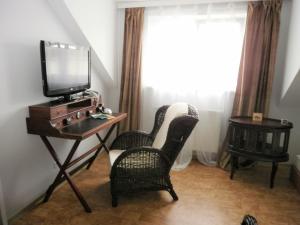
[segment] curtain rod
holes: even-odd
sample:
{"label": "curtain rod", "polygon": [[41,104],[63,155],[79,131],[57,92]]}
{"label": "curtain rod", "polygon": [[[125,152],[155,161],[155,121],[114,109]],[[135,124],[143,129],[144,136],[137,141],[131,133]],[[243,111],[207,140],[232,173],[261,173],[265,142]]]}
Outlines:
{"label": "curtain rod", "polygon": [[127,8],[146,7],[166,6],[175,5],[183,5],[198,4],[217,3],[223,3],[227,2],[228,3],[242,2],[257,1],[261,1],[259,0],[115,0],[117,5],[117,8]]}

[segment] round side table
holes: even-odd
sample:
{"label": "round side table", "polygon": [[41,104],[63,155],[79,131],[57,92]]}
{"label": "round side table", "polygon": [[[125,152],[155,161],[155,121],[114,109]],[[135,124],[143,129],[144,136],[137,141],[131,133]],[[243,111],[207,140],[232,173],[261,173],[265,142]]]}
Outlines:
{"label": "round side table", "polygon": [[293,124],[289,122],[283,125],[280,120],[268,118],[263,118],[262,122],[253,121],[251,117],[234,117],[229,120],[229,152],[231,155],[231,173],[230,177],[232,180],[236,169],[238,169],[238,158],[243,157],[255,161],[272,162],[272,169],[270,181],[270,188],[273,188],[274,184],[274,180],[277,170],[279,162],[285,162],[289,160],[288,147],[290,131],[293,126]]}

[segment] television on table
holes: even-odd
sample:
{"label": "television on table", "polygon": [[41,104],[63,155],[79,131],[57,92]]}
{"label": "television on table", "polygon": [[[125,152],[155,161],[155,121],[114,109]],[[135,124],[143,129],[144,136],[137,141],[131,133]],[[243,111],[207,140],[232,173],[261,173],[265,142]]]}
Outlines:
{"label": "television on table", "polygon": [[90,88],[91,84],[91,51],[89,47],[79,46],[75,45],[56,42],[52,42],[41,40],[40,43],[41,63],[43,84],[43,92],[46,97],[54,97],[63,96],[65,100],[70,101],[71,99],[71,95],[80,92],[84,91]]}

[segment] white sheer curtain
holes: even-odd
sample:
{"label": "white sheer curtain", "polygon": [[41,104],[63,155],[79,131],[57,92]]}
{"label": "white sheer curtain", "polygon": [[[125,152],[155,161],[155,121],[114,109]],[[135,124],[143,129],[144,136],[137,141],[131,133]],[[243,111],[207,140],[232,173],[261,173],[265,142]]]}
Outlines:
{"label": "white sheer curtain", "polygon": [[230,115],[237,78],[245,26],[247,3],[241,3],[219,3],[217,4],[207,4],[170,7],[159,7],[147,8],[145,12],[145,29],[143,47],[142,96],[142,128],[148,130],[152,129],[155,112],[160,106],[177,102],[186,102],[193,105],[198,109],[200,118],[198,123],[176,161],[174,168],[178,169],[185,168],[191,160],[194,153],[199,161],[206,165],[215,165],[218,149],[225,132],[227,120]]}

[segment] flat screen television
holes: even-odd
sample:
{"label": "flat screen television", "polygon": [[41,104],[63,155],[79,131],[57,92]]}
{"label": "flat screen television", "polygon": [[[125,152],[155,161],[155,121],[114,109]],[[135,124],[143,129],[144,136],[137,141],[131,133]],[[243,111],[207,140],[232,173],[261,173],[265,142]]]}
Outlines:
{"label": "flat screen television", "polygon": [[45,96],[49,97],[53,97],[62,96],[66,99],[69,99],[72,94],[80,92],[90,88],[91,82],[91,51],[89,47],[77,46],[76,45],[60,43],[56,42],[52,42],[41,40],[40,43],[41,63],[43,84],[43,91]]}

